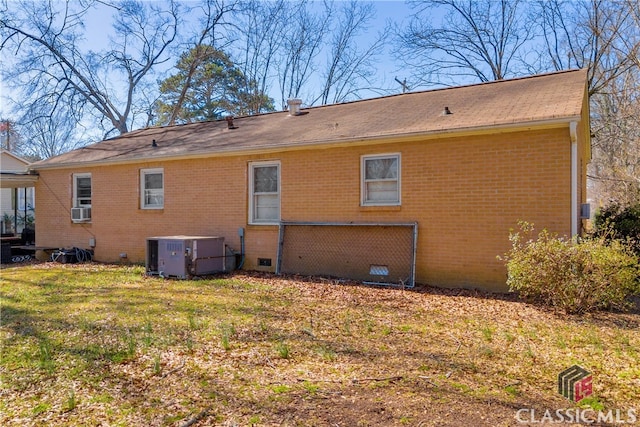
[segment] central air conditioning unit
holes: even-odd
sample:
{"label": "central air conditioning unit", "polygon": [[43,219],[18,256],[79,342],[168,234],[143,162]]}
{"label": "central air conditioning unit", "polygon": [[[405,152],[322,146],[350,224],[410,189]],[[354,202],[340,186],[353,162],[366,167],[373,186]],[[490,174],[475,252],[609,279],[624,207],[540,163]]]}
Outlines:
{"label": "central air conditioning unit", "polygon": [[78,222],[83,221],[87,221],[91,219],[91,208],[89,207],[75,207],[71,209],[71,215],[72,221]]}
{"label": "central air conditioning unit", "polygon": [[146,238],[146,274],[154,274],[166,277],[173,277],[183,279],[193,276],[205,275],[225,271],[225,250],[223,237],[191,236],[167,236]]}

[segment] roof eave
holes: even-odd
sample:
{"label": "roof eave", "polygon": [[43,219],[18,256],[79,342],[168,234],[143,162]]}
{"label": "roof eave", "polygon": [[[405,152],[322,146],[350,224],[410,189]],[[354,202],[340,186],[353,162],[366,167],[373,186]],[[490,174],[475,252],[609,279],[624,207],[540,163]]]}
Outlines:
{"label": "roof eave", "polygon": [[1,172],[0,177],[0,188],[21,188],[34,187],[36,182],[38,179],[38,175],[35,175],[22,172]]}
{"label": "roof eave", "polygon": [[274,153],[274,152],[307,150],[322,147],[339,147],[364,145],[372,142],[381,143],[392,143],[425,139],[448,138],[469,135],[480,135],[490,133],[498,133],[513,132],[532,129],[558,128],[583,119],[580,115],[570,116],[514,123],[495,124],[451,129],[443,129],[388,135],[381,135],[369,137],[348,137],[338,140],[319,140],[300,143],[281,144],[269,146],[240,148],[240,149],[233,148],[186,155],[170,155],[154,157],[136,158],[116,160],[100,160],[85,162],[71,162],[49,165],[32,164],[29,168],[30,171],[62,169],[111,165],[132,164],[152,161],[183,160],[205,158]]}

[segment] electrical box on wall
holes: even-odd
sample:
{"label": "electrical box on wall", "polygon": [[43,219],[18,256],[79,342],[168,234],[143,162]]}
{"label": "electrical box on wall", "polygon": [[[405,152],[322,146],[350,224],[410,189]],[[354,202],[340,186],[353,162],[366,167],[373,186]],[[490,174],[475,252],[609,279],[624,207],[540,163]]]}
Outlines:
{"label": "electrical box on wall", "polygon": [[183,279],[193,276],[210,274],[225,271],[225,253],[223,237],[200,236],[178,236],[148,237],[146,244],[146,274],[155,274],[165,277],[173,277]]}
{"label": "electrical box on wall", "polygon": [[585,204],[581,204],[581,219],[590,219],[591,211],[590,206],[591,205],[587,203]]}

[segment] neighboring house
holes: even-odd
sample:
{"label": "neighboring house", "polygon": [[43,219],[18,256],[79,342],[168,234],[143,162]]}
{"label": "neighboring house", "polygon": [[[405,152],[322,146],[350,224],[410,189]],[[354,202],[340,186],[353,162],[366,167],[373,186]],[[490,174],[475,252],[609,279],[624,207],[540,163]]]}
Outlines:
{"label": "neighboring house", "polygon": [[32,223],[34,218],[34,209],[35,205],[34,190],[34,186],[37,176],[27,174],[29,162],[14,154],[4,149],[0,149],[0,182],[1,186],[0,191],[0,220],[3,234],[20,234],[25,225],[25,218],[27,218],[27,223]]}
{"label": "neighboring house", "polygon": [[[31,165],[37,173],[37,245],[43,247],[95,247],[95,260],[145,262],[146,238],[153,236],[182,235],[221,236],[236,251],[244,247],[245,259],[242,268],[274,271],[279,263],[280,221],[377,224],[380,231],[389,223],[418,223],[415,253],[415,282],[448,287],[475,287],[504,292],[507,269],[496,257],[509,249],[508,233],[522,220],[568,237],[582,233],[581,205],[586,202],[586,167],[591,155],[586,70],[573,70],[510,80],[397,95],[299,110],[299,101],[292,103],[291,110],[235,119],[138,130]],[[363,237],[378,234],[375,227],[356,232],[337,233],[336,241],[326,241],[326,249],[353,263],[364,262],[373,275],[388,274],[383,244],[367,245]],[[306,243],[312,245],[318,238],[308,234]],[[332,272],[329,261],[320,267]]]}

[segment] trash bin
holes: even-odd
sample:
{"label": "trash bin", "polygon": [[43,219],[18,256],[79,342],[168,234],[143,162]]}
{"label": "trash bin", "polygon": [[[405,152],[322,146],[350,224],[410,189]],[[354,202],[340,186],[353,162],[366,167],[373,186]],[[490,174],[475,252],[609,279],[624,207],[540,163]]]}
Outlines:
{"label": "trash bin", "polygon": [[1,247],[0,262],[3,263],[9,263],[13,261],[11,261],[12,255],[11,246],[9,242],[2,242]]}
{"label": "trash bin", "polygon": [[31,228],[25,228],[22,230],[21,237],[22,241],[24,245],[28,245],[35,244],[35,230]]}

